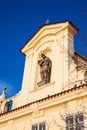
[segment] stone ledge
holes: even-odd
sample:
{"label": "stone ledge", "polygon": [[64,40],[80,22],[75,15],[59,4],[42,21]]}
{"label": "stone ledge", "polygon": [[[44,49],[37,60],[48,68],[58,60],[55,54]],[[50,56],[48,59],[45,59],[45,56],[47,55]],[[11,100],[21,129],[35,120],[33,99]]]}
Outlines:
{"label": "stone ledge", "polygon": [[30,93],[32,93],[36,91],[38,91],[42,89],[46,88],[55,84],[55,81],[53,81],[53,82],[45,84],[37,88],[35,88],[35,89],[30,91]]}

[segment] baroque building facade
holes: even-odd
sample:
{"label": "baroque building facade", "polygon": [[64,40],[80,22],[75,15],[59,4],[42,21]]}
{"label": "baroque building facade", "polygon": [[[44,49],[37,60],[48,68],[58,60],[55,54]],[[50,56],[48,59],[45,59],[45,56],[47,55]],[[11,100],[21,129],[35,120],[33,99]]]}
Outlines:
{"label": "baroque building facade", "polygon": [[[0,98],[0,130],[86,130],[87,126],[87,70],[87,59],[78,53],[74,49],[74,35],[77,33],[78,29],[72,22],[68,21],[64,21],[62,22],[54,23],[50,24],[46,24],[40,27],[35,33],[24,45],[21,49],[21,51],[25,56],[25,63],[23,79],[21,90],[19,93],[10,98],[6,98],[5,87]],[[13,105],[10,107],[11,103]]]}

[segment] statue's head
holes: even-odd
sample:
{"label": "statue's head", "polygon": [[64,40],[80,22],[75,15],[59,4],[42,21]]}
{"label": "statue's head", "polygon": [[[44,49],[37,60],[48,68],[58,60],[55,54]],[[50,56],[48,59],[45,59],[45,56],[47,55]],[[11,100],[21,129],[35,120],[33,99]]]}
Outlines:
{"label": "statue's head", "polygon": [[41,56],[43,58],[47,57],[45,55],[45,54],[42,53]]}

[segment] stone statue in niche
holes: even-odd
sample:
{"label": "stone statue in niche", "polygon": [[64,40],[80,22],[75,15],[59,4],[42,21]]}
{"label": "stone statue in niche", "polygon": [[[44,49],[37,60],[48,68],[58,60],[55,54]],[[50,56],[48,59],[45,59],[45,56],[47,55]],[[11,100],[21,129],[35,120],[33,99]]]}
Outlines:
{"label": "stone statue in niche", "polygon": [[37,83],[39,87],[40,86],[46,84],[50,82],[51,72],[52,66],[52,62],[49,57],[48,58],[45,54],[41,54],[41,58],[42,59],[38,60],[38,64],[40,67],[40,71],[41,81]]}

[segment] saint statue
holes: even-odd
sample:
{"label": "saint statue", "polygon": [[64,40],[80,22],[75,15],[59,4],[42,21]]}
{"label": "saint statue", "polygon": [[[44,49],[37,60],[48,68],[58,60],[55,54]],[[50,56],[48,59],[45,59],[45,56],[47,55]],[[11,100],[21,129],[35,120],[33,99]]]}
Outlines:
{"label": "saint statue", "polygon": [[50,82],[51,72],[52,66],[52,62],[49,57],[48,58],[45,54],[41,54],[41,58],[42,59],[38,60],[38,63],[40,67],[40,72],[41,80],[38,84],[38,86],[40,86],[44,84],[46,84]]}

